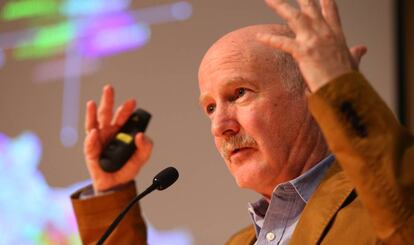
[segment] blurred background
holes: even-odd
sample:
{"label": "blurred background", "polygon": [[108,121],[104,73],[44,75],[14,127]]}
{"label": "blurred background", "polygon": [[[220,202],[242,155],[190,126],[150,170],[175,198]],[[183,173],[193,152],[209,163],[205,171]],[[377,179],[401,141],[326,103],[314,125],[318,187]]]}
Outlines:
{"label": "blurred background", "polygon": [[[207,1],[145,0],[3,0],[0,4],[0,187],[0,244],[80,244],[69,198],[71,192],[88,183],[88,174],[83,160],[84,118],[86,102],[91,99],[98,101],[104,84],[112,84],[115,88],[117,105],[129,98],[136,98],[140,106],[154,115],[146,133],[155,141],[155,147],[151,158],[137,179],[138,188],[142,190],[151,183],[153,175],[171,164],[180,170],[180,178],[177,184],[162,193],[155,193],[140,202],[150,227],[150,244],[223,244],[230,235],[250,222],[246,204],[260,197],[251,191],[238,189],[215,148],[209,129],[209,122],[198,106],[197,70],[202,56],[212,43],[227,32],[252,24],[282,22],[262,1],[211,0]],[[412,48],[407,45],[413,37],[407,8],[402,7],[401,1],[384,0],[338,1],[344,28],[349,45],[366,44],[369,50],[361,65],[361,70],[396,114],[409,126],[412,121],[412,73],[408,68],[412,63]]]}

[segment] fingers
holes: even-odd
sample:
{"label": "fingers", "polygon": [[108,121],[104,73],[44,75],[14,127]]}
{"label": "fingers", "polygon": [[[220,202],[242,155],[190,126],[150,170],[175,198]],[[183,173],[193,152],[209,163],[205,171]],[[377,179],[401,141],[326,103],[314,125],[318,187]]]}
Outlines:
{"label": "fingers", "polygon": [[298,49],[297,44],[294,39],[290,38],[290,37],[274,35],[266,33],[258,33],[256,36],[257,40],[269,46],[283,51],[291,54],[295,57],[295,50],[297,50]]}
{"label": "fingers", "polygon": [[97,110],[96,105],[94,101],[88,101],[86,107],[86,111],[85,128],[85,132],[87,133],[93,129],[98,127],[97,114]]}
{"label": "fingers", "polygon": [[297,0],[300,6],[300,10],[295,8],[289,4],[287,0],[266,0],[266,3],[278,14],[285,20],[291,29],[295,32],[299,30],[305,31],[313,29],[311,27],[313,24],[313,28],[320,29],[319,25],[320,26],[323,21],[321,11],[318,6],[315,0]]}
{"label": "fingers", "polygon": [[284,0],[266,0],[266,4],[276,12],[283,18],[285,19],[289,19],[299,13],[299,11],[293,7],[287,2]]}
{"label": "fingers", "polygon": [[303,17],[303,16],[299,10],[291,6],[287,1],[283,0],[266,0],[267,5],[271,8],[279,15],[284,19],[288,22],[287,23],[294,31],[297,30],[299,25],[304,22]]}
{"label": "fingers", "polygon": [[145,136],[144,133],[138,133],[135,138],[135,143],[137,147],[138,150],[136,151],[132,157],[133,162],[134,162],[141,165],[148,161],[149,158],[151,154],[153,146],[153,142],[152,141],[149,137]]}
{"label": "fingers", "polygon": [[100,166],[99,165],[99,157],[102,150],[102,145],[99,140],[98,129],[92,129],[88,134],[84,142],[84,151],[87,168],[93,183],[93,187],[95,191],[99,191],[103,190],[108,187],[104,184],[110,180],[107,178],[103,178],[99,176],[104,176]]}
{"label": "fingers", "polygon": [[294,32],[303,31],[312,31],[313,28],[316,31],[321,31],[321,28],[329,27],[336,35],[343,37],[342,27],[337,6],[334,0],[320,0],[321,8],[320,8],[315,0],[297,0],[300,7],[300,11],[292,6],[285,0],[266,0],[266,3],[278,14],[283,18]]}
{"label": "fingers", "polygon": [[256,38],[261,42],[290,54],[296,61],[307,84],[311,91],[315,91],[323,85],[338,76],[354,69],[355,64],[358,63],[363,54],[363,49],[359,48],[353,51],[353,59],[347,46],[342,30],[337,7],[334,0],[320,0],[321,6],[320,10],[315,0],[297,0],[301,9],[296,9],[285,0],[266,0],[267,4],[284,19],[295,34],[294,38],[271,34],[260,35]]}
{"label": "fingers", "polygon": [[135,108],[136,104],[136,103],[134,99],[129,99],[131,100],[126,101],[123,105],[119,106],[115,114],[112,123],[110,124],[116,127],[116,128],[120,128],[127,120],[128,118],[132,113]]}
{"label": "fingers", "polygon": [[350,53],[352,57],[354,65],[354,67],[353,68],[357,70],[359,66],[360,62],[362,58],[367,52],[367,47],[364,45],[357,45],[350,48]]}
{"label": "fingers", "polygon": [[106,85],[103,90],[103,94],[102,94],[100,103],[98,111],[98,116],[99,128],[102,129],[107,127],[110,125],[112,118],[112,114],[114,103],[114,91],[112,86],[110,85]]}
{"label": "fingers", "polygon": [[332,30],[333,31],[335,32],[337,36],[343,36],[342,26],[340,21],[339,12],[335,1],[331,0],[320,0],[321,5],[322,15]]}
{"label": "fingers", "polygon": [[97,161],[99,157],[99,155],[101,151],[101,144],[99,141],[98,129],[94,128],[87,134],[87,135],[84,142],[84,151],[87,161]]}
{"label": "fingers", "polygon": [[299,5],[303,13],[307,14],[310,17],[314,18],[314,19],[322,17],[321,16],[321,12],[315,0],[298,0]]}

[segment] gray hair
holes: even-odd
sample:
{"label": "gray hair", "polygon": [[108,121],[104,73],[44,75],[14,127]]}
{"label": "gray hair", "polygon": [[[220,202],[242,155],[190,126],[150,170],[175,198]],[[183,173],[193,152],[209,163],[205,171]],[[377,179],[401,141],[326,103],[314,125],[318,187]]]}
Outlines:
{"label": "gray hair", "polygon": [[290,54],[284,52],[278,51],[272,51],[273,53],[275,63],[275,67],[277,67],[277,72],[280,77],[282,85],[288,92],[295,94],[301,94],[306,90],[306,85],[297,63]]}

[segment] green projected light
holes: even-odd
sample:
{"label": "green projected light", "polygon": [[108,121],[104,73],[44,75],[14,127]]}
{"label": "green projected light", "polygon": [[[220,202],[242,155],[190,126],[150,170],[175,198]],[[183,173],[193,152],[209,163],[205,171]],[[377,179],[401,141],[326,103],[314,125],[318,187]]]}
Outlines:
{"label": "green projected light", "polygon": [[[35,73],[37,77],[63,79],[64,87],[62,109],[61,141],[64,146],[70,147],[76,144],[78,138],[79,100],[81,75],[86,74],[89,68],[85,65],[85,60],[92,60],[96,64],[99,59],[134,50],[142,47],[149,42],[151,34],[150,26],[164,23],[187,20],[192,14],[192,5],[186,0],[171,0],[174,2],[135,9],[130,9],[131,0],[0,0],[6,2],[0,12],[0,20],[7,20],[4,22],[14,22],[24,20],[21,24],[26,24],[29,28],[18,30],[12,30],[0,33],[0,69],[6,62],[6,54],[10,54],[15,60],[20,60],[53,58],[60,59],[52,64],[57,69],[45,68],[41,69],[37,67]],[[88,71],[97,71],[96,65]],[[65,60],[60,60],[63,56]]]}
{"label": "green projected light", "polygon": [[31,17],[43,16],[53,14],[57,14],[59,10],[59,7],[56,1],[52,0],[21,0],[19,1],[14,1],[7,4],[4,8],[2,12],[2,18],[5,20],[14,20],[26,18]]}
{"label": "green projected light", "polygon": [[34,39],[27,42],[21,43],[15,51],[15,58],[22,59],[43,57],[41,56],[49,55],[55,51],[61,51],[63,46],[74,39],[76,35],[76,24],[73,22],[64,22],[59,24],[43,28],[38,31]]}

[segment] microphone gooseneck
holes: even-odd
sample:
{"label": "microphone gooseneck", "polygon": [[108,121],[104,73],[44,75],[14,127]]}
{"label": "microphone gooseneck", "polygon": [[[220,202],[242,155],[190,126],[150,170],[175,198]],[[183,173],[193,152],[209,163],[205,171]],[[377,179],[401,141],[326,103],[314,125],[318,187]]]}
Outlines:
{"label": "microphone gooseneck", "polygon": [[109,236],[117,226],[123,218],[133,205],[145,196],[150,193],[156,189],[160,190],[164,190],[170,186],[178,179],[179,175],[178,171],[173,167],[167,167],[156,175],[153,179],[153,183],[144,191],[134,198],[118,216],[109,227],[97,243],[97,245],[102,245]]}

